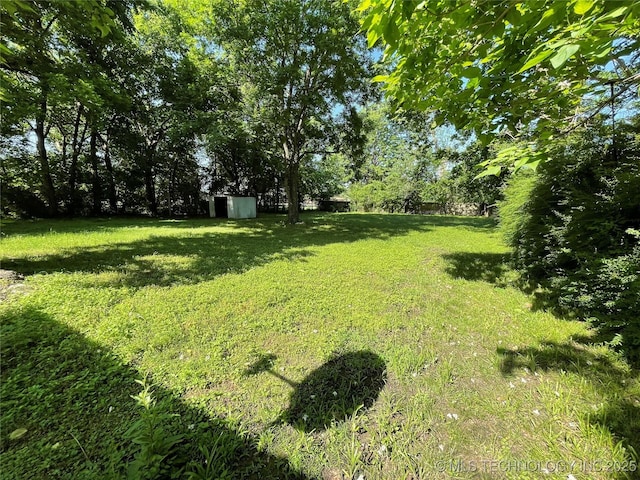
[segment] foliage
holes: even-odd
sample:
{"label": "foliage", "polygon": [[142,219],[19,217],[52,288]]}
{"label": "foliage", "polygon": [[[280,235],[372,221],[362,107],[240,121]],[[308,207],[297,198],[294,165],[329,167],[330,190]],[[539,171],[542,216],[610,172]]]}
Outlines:
{"label": "foliage", "polygon": [[[63,196],[68,210],[73,214],[77,207],[80,156],[83,144],[91,137],[93,145],[87,155],[92,168],[91,183],[95,199],[93,209],[98,210],[98,170],[95,146],[100,111],[117,97],[121,86],[108,72],[118,73],[118,66],[122,64],[117,45],[122,45],[126,31],[131,29],[131,12],[136,2],[90,1],[85,4],[74,2],[25,2],[9,1],[1,5],[3,47],[0,62],[0,78],[2,82],[2,107],[3,121],[2,134],[12,141],[30,134],[35,135],[37,155],[29,155],[22,160],[36,163],[39,183],[33,186],[46,202],[49,214],[58,214],[60,197]],[[60,167],[55,164],[57,159],[50,158],[49,151],[51,142],[61,144]],[[112,44],[117,46],[107,52]]]}
{"label": "foliage", "polygon": [[613,78],[618,82],[616,97],[636,87],[639,79],[638,68],[640,45],[640,4],[637,0],[626,2],[582,0],[543,0],[532,2],[501,2],[482,0],[474,2],[442,0],[426,2],[391,2],[384,0],[362,0],[359,5],[370,46],[382,44],[389,73],[375,79],[386,83],[386,91],[402,108],[434,111],[438,123],[449,122],[459,129],[472,128],[483,142],[506,130],[527,139],[535,130],[535,149],[527,149],[527,157],[520,156],[521,163],[540,161],[551,137],[584,120],[584,110],[597,111],[607,103],[582,104],[609,91],[603,81],[612,77],[612,64],[616,68]]}
{"label": "foliage", "polygon": [[[533,200],[533,192],[537,178],[533,171],[521,171],[511,177],[506,184],[504,191],[504,198],[499,204],[499,210],[500,228],[506,243],[514,249],[514,252],[526,251],[524,235],[528,231],[526,227],[532,224],[532,216],[529,210],[531,201]],[[522,265],[525,259],[516,261],[516,263]],[[533,231],[529,233],[533,236]]]}
{"label": "foliage", "polygon": [[505,170],[496,175],[486,176],[479,176],[479,164],[494,159],[499,148],[494,144],[485,147],[478,142],[475,142],[462,151],[442,150],[436,152],[435,157],[442,173],[438,178],[431,182],[425,184],[421,192],[422,199],[426,202],[435,202],[441,205],[442,210],[447,211],[451,204],[460,203],[474,203],[479,205],[485,210],[496,203],[502,196],[501,187],[507,175]]}
{"label": "foliage", "polygon": [[425,183],[435,179],[437,166],[431,150],[432,145],[428,136],[429,130],[429,122],[427,117],[422,115],[392,115],[388,103],[380,103],[369,106],[363,113],[363,128],[366,132],[366,139],[359,162],[351,167],[351,179],[349,189],[349,195],[356,209],[367,211],[409,212],[419,210],[420,193]]}
{"label": "foliage", "polygon": [[620,334],[625,349],[632,358],[640,356],[640,328],[636,313],[640,307],[640,247],[637,235],[640,219],[637,194],[640,189],[640,145],[634,128],[629,127],[616,140],[617,148],[601,147],[603,131],[592,128],[577,134],[561,148],[555,149],[553,161],[540,167],[538,175],[516,176],[505,192],[505,201],[499,210],[508,245],[514,248],[515,263],[532,285],[541,284],[548,292],[549,300],[563,310],[591,320],[605,331]]}
{"label": "foliage", "polygon": [[[270,197],[279,203],[280,189],[289,188],[290,208],[295,209],[304,194],[323,195],[337,188],[335,176],[327,174],[330,154],[352,155],[358,149],[360,120],[351,105],[361,102],[361,94],[369,88],[364,76],[369,62],[357,23],[346,4],[329,1],[315,5],[297,2],[270,2],[266,11],[260,2],[239,3],[194,1],[157,0],[153,1],[57,2],[11,0],[2,4],[2,88],[2,147],[10,161],[3,165],[3,212],[25,216],[133,213],[170,216],[201,213],[201,195],[223,192],[256,195],[263,205]],[[28,145],[23,149],[14,148],[22,142]]]}
{"label": "foliage", "polygon": [[[0,67],[5,86],[11,85],[11,94],[3,104],[3,149],[11,152],[8,163],[4,165],[3,211],[39,217],[44,213],[37,201],[45,200],[49,216],[64,211],[67,215],[111,213],[192,214],[199,212],[202,173],[196,157],[199,136],[217,125],[220,110],[231,108],[230,88],[216,60],[208,57],[205,47],[188,41],[187,26],[174,9],[164,3],[124,2],[37,2],[2,3],[12,12],[3,17],[3,36],[9,44]],[[19,153],[15,147],[33,134],[37,137],[37,148],[23,148]],[[84,28],[96,14],[106,15],[102,28]]]}
{"label": "foliage", "polygon": [[161,409],[156,407],[156,402],[152,395],[150,385],[144,380],[138,382],[144,388],[139,394],[132,397],[142,409],[141,418],[132,424],[125,434],[125,438],[129,440],[139,447],[139,451],[135,455],[133,462],[129,465],[128,478],[138,480],[159,478],[169,476],[169,465],[165,462],[173,453],[177,444],[183,441],[184,437],[179,434],[172,435],[165,430],[165,423],[177,414],[166,413]]}
{"label": "foliage", "polygon": [[272,138],[266,149],[277,153],[285,180],[289,209],[289,223],[298,222],[298,206],[300,198],[300,168],[314,155],[334,151],[338,131],[353,124],[350,120],[352,104],[358,102],[367,85],[366,79],[368,59],[356,20],[345,3],[328,0],[305,2],[294,0],[264,2],[252,0],[240,3],[219,2],[214,8],[216,21],[210,28],[209,34],[229,58],[230,64],[253,92],[248,110],[260,113],[257,117],[269,131]]}
{"label": "foliage", "polygon": [[301,181],[300,194],[309,198],[327,200],[334,196],[342,194],[346,188],[344,186],[347,175],[347,160],[345,155],[341,154],[332,154],[317,158],[315,160],[304,165],[301,170]]}
{"label": "foliage", "polygon": [[370,106],[363,114],[364,127],[368,132],[360,163],[352,168],[349,195],[355,208],[366,211],[409,212],[420,212],[424,203],[438,203],[445,212],[453,203],[475,203],[487,206],[494,204],[501,195],[500,189],[507,171],[494,176],[477,177],[480,171],[478,163],[494,159],[498,148],[493,144],[485,148],[479,141],[457,149],[434,149],[438,139],[438,132],[431,129],[429,116],[417,113],[392,114],[388,104],[383,103]]}

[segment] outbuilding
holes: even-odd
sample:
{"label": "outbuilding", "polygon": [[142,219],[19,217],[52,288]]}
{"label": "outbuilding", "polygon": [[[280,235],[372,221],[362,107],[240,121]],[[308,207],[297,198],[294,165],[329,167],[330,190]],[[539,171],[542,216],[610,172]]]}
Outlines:
{"label": "outbuilding", "polygon": [[322,211],[335,212],[350,212],[350,202],[347,198],[341,197],[332,197],[329,199],[323,199],[318,201],[318,210]]}
{"label": "outbuilding", "polygon": [[210,217],[239,219],[256,218],[257,214],[257,203],[255,197],[231,196],[216,196],[209,199],[209,207]]}

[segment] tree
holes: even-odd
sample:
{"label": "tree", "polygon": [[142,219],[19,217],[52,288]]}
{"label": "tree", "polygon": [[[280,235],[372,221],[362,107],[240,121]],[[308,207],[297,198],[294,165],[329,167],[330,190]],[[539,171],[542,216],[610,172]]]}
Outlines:
{"label": "tree", "polygon": [[490,162],[502,147],[496,142],[484,147],[480,142],[475,142],[462,151],[446,150],[439,150],[435,154],[438,163],[446,173],[432,183],[428,183],[423,191],[423,200],[428,201],[434,201],[441,204],[446,210],[447,204],[456,203],[473,203],[480,204],[484,209],[496,203],[502,196],[502,189],[507,173],[503,172],[499,175],[485,176],[478,178],[480,172],[479,164]]}
{"label": "tree", "polygon": [[357,208],[395,212],[417,210],[420,193],[425,183],[435,179],[437,167],[433,153],[430,138],[429,118],[424,115],[393,115],[387,102],[369,106],[362,114],[366,138],[363,150],[361,163],[353,168],[349,195]]}
{"label": "tree", "polygon": [[[384,46],[384,58],[391,71],[388,75],[379,75],[376,80],[386,82],[386,91],[401,107],[434,111],[439,123],[449,122],[459,129],[472,128],[483,141],[507,130],[510,135],[528,138],[535,132],[536,152],[542,152],[550,138],[566,132],[607,105],[606,101],[588,102],[609,90],[606,80],[613,79],[617,86],[614,97],[630,90],[640,79],[640,2],[636,0],[627,2],[584,0],[541,0],[529,2],[511,2],[488,0],[439,0],[419,3],[411,1],[362,0],[360,6],[370,46],[380,43]],[[539,155],[519,156],[517,166],[538,161]]]}
{"label": "tree", "polygon": [[319,200],[328,200],[333,196],[343,193],[345,189],[345,182],[347,175],[347,159],[345,155],[341,154],[333,154],[320,157],[318,157],[308,164],[302,166],[301,179],[301,194]]}
{"label": "tree", "polygon": [[231,66],[240,74],[248,88],[255,89],[253,111],[260,113],[273,137],[272,149],[278,152],[285,179],[288,202],[288,221],[293,224],[299,221],[300,177],[301,165],[314,155],[327,151],[326,139],[331,137],[341,114],[348,111],[348,106],[359,101],[361,93],[366,89],[367,58],[364,40],[359,34],[359,27],[347,4],[331,0],[306,1],[294,0],[277,0],[267,1],[249,0],[241,3],[221,2],[217,7],[217,22],[214,26],[216,43],[229,55]]}
{"label": "tree", "polygon": [[95,115],[96,105],[99,101],[94,65],[100,65],[96,52],[102,51],[107,43],[115,38],[130,25],[131,2],[89,0],[85,2],[53,2],[8,0],[0,5],[2,43],[0,47],[0,78],[3,87],[1,93],[4,135],[23,134],[25,124],[35,134],[41,193],[46,201],[49,215],[55,215],[59,209],[59,198],[50,162],[48,138],[54,126],[53,110],[59,112],[71,104],[75,110],[72,132],[72,152],[68,183],[71,197],[69,204],[73,214],[78,161],[86,123],[81,125],[89,109]]}
{"label": "tree", "polygon": [[140,64],[133,75],[134,89],[131,93],[132,104],[129,112],[123,112],[121,121],[125,128],[120,130],[118,139],[122,144],[123,156],[128,156],[135,175],[141,177],[147,211],[156,216],[161,209],[160,197],[166,198],[162,210],[170,215],[174,213],[178,190],[184,194],[179,203],[190,206],[186,209],[192,214],[194,204],[197,205],[200,185],[197,165],[194,156],[197,136],[203,134],[217,105],[208,90],[215,77],[215,66],[198,64],[197,54],[190,49],[190,45],[179,40],[185,29],[181,18],[173,8],[157,4],[153,9],[141,12],[134,18],[136,27],[134,48],[139,50],[138,56]]}

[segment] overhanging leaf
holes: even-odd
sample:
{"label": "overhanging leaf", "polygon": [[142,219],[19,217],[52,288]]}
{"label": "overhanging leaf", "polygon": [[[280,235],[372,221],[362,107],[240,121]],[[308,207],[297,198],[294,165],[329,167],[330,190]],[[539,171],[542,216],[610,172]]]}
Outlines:
{"label": "overhanging leaf", "polygon": [[389,76],[387,75],[377,75],[372,78],[372,82],[378,83],[381,82],[387,82],[389,78]]}
{"label": "overhanging leaf", "polygon": [[569,44],[560,48],[550,61],[553,67],[557,69],[564,65],[580,48],[580,45],[576,44]]}
{"label": "overhanging leaf", "polygon": [[400,34],[395,19],[391,18],[388,22],[384,30],[384,39],[391,47],[396,48]]}
{"label": "overhanging leaf", "polygon": [[623,15],[629,10],[630,6],[622,6],[608,13],[597,19],[598,22],[611,19],[616,18]]}
{"label": "overhanging leaf", "polygon": [[595,2],[592,0],[578,0],[574,6],[574,12],[579,15],[583,15],[586,13],[594,6]]}
{"label": "overhanging leaf", "polygon": [[502,169],[503,168],[499,165],[492,165],[494,166],[489,166],[483,171],[479,174],[474,177],[474,179],[477,179],[482,178],[488,176],[496,176],[500,174]]}
{"label": "overhanging leaf", "polygon": [[517,73],[519,74],[535,66],[540,63],[555,52],[552,50],[544,50],[536,55],[536,56],[527,61],[524,66],[520,68]]}

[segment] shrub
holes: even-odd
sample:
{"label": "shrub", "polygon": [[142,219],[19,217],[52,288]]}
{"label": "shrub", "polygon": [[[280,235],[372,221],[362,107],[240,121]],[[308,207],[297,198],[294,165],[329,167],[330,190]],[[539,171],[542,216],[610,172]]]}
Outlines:
{"label": "shrub", "polygon": [[500,205],[501,226],[507,242],[513,249],[513,259],[528,287],[543,287],[551,304],[562,311],[591,321],[614,336],[632,357],[640,358],[640,327],[637,313],[640,309],[640,245],[637,230],[640,226],[640,145],[633,135],[622,136],[616,141],[622,146],[616,154],[604,144],[599,129],[592,129],[575,136],[555,150],[552,158],[538,169],[536,174],[520,174],[513,177],[505,191],[505,199]]}

